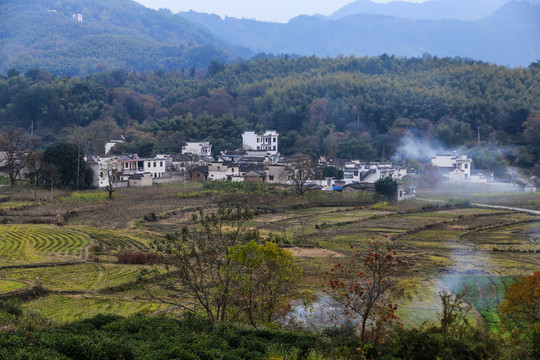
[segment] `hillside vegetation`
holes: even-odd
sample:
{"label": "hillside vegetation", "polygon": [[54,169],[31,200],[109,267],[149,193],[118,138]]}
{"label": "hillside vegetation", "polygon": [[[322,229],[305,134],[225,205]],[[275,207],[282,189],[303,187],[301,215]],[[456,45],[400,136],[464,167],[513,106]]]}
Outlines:
{"label": "hillside vegetation", "polygon": [[[276,129],[280,134],[280,151],[287,155],[310,148],[316,155],[367,160],[388,159],[393,155],[404,137],[414,137],[417,141],[433,141],[443,151],[465,148],[475,162],[475,168],[489,168],[501,177],[509,164],[527,167],[537,165],[539,157],[538,124],[540,120],[540,66],[536,63],[524,69],[514,69],[466,60],[433,57],[405,59],[382,55],[369,58],[345,57],[326,59],[311,57],[265,59],[228,65],[212,62],[205,74],[153,71],[135,74],[120,70],[99,73],[81,78],[53,77],[47,71],[34,69],[18,76],[14,72],[0,79],[0,120],[2,124],[29,129],[33,121],[35,133],[48,142],[56,141],[64,128],[79,126],[87,130],[86,153],[102,153],[104,141],[124,134],[128,141],[119,150],[147,156],[157,152],[179,152],[184,141],[209,140],[215,151],[234,150],[240,146],[241,133],[246,130]],[[424,149],[431,147],[424,143]]]}
{"label": "hillside vegetation", "polygon": [[[155,11],[129,0],[119,0],[107,1],[100,0],[86,1],[79,0],[47,1],[29,0],[17,1],[10,0],[1,2],[0,7],[0,71],[4,72],[13,67],[23,71],[38,67],[59,75],[74,75],[91,73],[108,68],[120,68],[141,70],[156,69],[188,69],[193,66],[198,68],[207,66],[211,60],[229,61],[240,48],[228,47],[202,28],[165,10]],[[82,23],[74,18],[74,14],[82,14]],[[223,51],[228,48],[233,51],[227,54]]]}

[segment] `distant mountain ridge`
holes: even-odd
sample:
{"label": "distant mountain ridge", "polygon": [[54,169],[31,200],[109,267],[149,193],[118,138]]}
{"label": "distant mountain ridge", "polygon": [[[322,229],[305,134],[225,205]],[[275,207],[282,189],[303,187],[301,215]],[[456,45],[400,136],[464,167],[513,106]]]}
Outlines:
{"label": "distant mountain ridge", "polygon": [[402,18],[421,20],[476,20],[484,18],[490,15],[502,6],[512,0],[431,0],[420,3],[415,3],[404,1],[393,1],[386,3],[376,3],[369,0],[358,0],[343,7],[331,15],[330,18],[337,19],[347,16],[361,14],[371,14],[384,15]]}
{"label": "distant mountain ridge", "polygon": [[[527,66],[540,58],[540,0],[509,1],[492,14],[479,20],[417,20],[378,14],[357,14],[353,7],[379,5],[363,0],[351,4],[330,17],[316,16],[298,16],[285,24],[243,19],[224,18],[214,15],[192,12],[174,14],[167,10],[152,10],[130,0],[4,0],[0,4],[0,73],[6,73],[11,67],[23,72],[35,68],[45,69],[57,75],[84,75],[105,69],[120,68],[127,70],[187,70],[192,67],[205,69],[213,60],[223,63],[249,58],[256,53],[315,55],[322,57],[343,55],[376,56],[385,53],[398,56],[419,57],[427,53],[438,56],[462,57],[511,66]],[[436,2],[441,10],[452,0],[431,1],[422,4],[427,7]],[[508,0],[477,0],[477,5],[489,1],[498,4]],[[391,3],[384,6],[415,6],[420,4]],[[456,0],[455,4],[461,4],[466,0]]]}
{"label": "distant mountain ridge", "polygon": [[540,6],[528,1],[513,1],[506,4],[486,18],[474,21],[456,20],[417,20],[370,14],[355,14],[336,19],[314,16],[300,16],[292,19],[286,24],[263,22],[253,20],[229,18],[222,19],[218,16],[192,12],[179,13],[183,17],[204,26],[224,40],[249,47],[257,52],[277,53],[291,53],[303,55],[332,56],[342,55],[373,56],[385,53],[400,56],[417,57],[427,53],[438,56],[463,57],[504,65],[517,66],[527,66],[540,58]]}
{"label": "distant mountain ridge", "polygon": [[145,7],[131,0],[3,0],[0,5],[0,73],[12,67],[24,71],[31,68],[47,69],[57,74],[79,75],[93,72],[104,67],[113,68],[122,67],[135,70],[158,69],[177,69],[208,66],[211,60],[227,62],[239,55],[248,56],[252,53],[247,49],[225,43],[203,28],[165,10],[156,11]]}

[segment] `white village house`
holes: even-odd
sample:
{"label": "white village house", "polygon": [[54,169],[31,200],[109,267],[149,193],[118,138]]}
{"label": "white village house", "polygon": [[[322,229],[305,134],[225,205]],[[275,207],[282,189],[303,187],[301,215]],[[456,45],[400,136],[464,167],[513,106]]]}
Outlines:
{"label": "white village house", "polygon": [[129,181],[133,175],[146,174],[143,178],[145,186],[149,184],[147,178],[153,179],[160,178],[166,173],[167,157],[142,158],[135,154],[129,155],[121,155],[110,157],[92,157],[88,159],[88,164],[94,173],[92,185],[99,188],[103,188],[109,184],[109,173],[114,176],[114,182],[119,183]]}
{"label": "white village house", "polygon": [[212,150],[212,145],[207,142],[186,142],[184,147],[183,145],[182,150],[182,154],[192,154],[200,156],[209,157],[211,156]]}
{"label": "white village house", "polygon": [[378,180],[383,178],[390,177],[394,179],[400,179],[407,175],[407,171],[406,167],[390,163],[380,163],[366,164],[353,162],[345,164],[343,171],[344,175],[344,180],[346,184],[359,183],[374,183]]}
{"label": "white village house", "polygon": [[242,146],[242,150],[252,150],[264,152],[271,154],[277,154],[279,150],[278,145],[278,139],[279,135],[276,131],[272,130],[267,130],[264,134],[260,135],[253,131],[245,131],[242,135],[243,144]]}
{"label": "white village house", "polygon": [[443,176],[447,179],[452,182],[461,182],[469,180],[471,178],[471,174],[472,160],[465,155],[457,155],[454,153],[452,154],[447,154],[437,155],[431,159],[432,165],[437,167],[442,170]]}

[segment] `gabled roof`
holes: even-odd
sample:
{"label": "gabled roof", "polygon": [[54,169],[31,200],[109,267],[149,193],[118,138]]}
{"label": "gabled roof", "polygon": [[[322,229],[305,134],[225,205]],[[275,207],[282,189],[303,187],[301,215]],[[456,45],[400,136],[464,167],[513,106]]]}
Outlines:
{"label": "gabled roof", "polygon": [[184,161],[193,161],[194,159],[194,158],[193,154],[173,154],[172,157],[173,162]]}
{"label": "gabled roof", "polygon": [[261,174],[254,171],[250,171],[247,173],[243,175],[246,177],[259,177],[263,176]]}
{"label": "gabled roof", "polygon": [[141,158],[136,154],[127,155],[123,154],[124,155],[119,155],[117,156],[117,160],[121,162],[132,161],[141,161],[145,160]]}
{"label": "gabled roof", "polygon": [[368,183],[362,182],[364,183],[354,183],[343,186],[343,189],[348,188],[350,188],[358,190],[371,191],[375,191],[375,184],[373,183]]}

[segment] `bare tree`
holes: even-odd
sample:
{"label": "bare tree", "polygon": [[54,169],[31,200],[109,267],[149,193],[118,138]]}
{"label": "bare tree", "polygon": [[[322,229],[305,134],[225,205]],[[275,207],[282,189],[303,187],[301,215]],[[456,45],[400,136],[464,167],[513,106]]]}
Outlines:
{"label": "bare tree", "polygon": [[307,182],[315,177],[315,170],[316,168],[312,161],[308,156],[302,155],[295,155],[292,159],[292,161],[288,168],[288,180],[292,182],[298,194],[302,197],[304,197],[304,195],[307,190]]}
{"label": "bare tree", "polygon": [[105,189],[108,193],[108,197],[111,201],[113,198],[114,187],[113,184],[116,179],[117,175],[117,169],[112,159],[109,159],[100,169],[101,172],[104,172],[107,178],[107,186],[106,184]]}
{"label": "bare tree", "polygon": [[199,215],[193,215],[193,222],[192,226],[182,228],[180,232],[169,234],[164,238],[155,241],[153,245],[154,249],[168,258],[173,270],[167,280],[161,283],[167,294],[161,301],[177,306],[196,314],[205,314],[210,321],[223,321],[235,319],[240,315],[239,309],[235,309],[233,300],[234,278],[238,273],[238,267],[234,266],[231,258],[228,254],[229,249],[256,237],[245,223],[253,218],[253,214],[249,208],[238,207],[234,208],[221,208],[215,213],[205,213],[201,210]]}
{"label": "bare tree", "polygon": [[[97,135],[95,131],[90,131],[77,126],[68,129],[67,137],[69,141],[77,146],[78,153],[80,154],[82,149],[83,154],[88,154],[90,150],[91,144]],[[76,186],[78,191],[81,182],[84,183],[85,172],[80,170],[84,170],[84,164],[81,164],[81,158],[82,157],[78,156],[77,161],[77,173]]]}
{"label": "bare tree", "polygon": [[35,138],[26,133],[23,129],[10,127],[0,134],[0,149],[5,155],[6,167],[10,181],[11,186],[15,185],[16,181],[20,178],[21,174],[31,161],[37,142]]}

